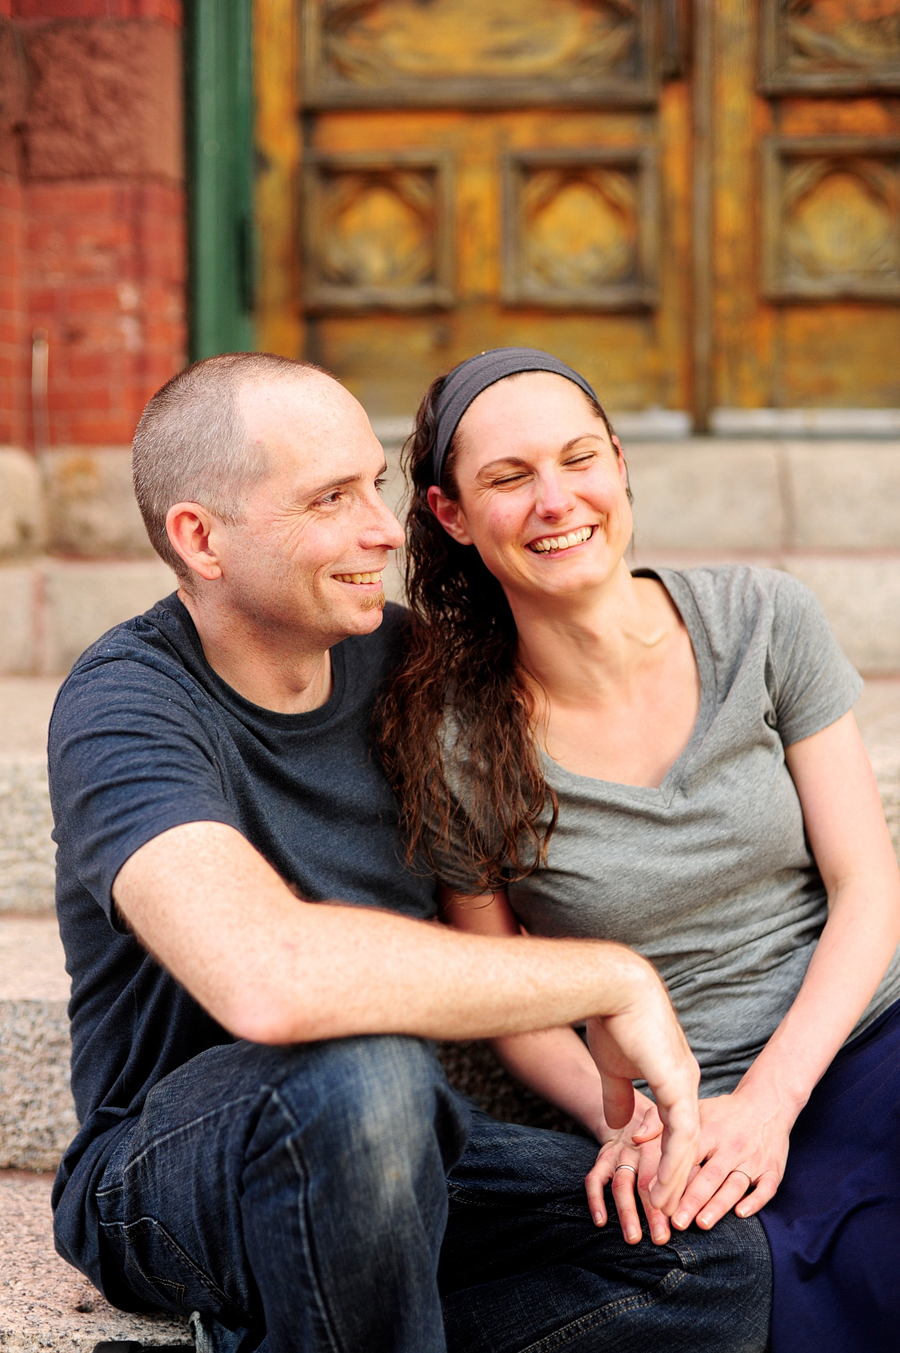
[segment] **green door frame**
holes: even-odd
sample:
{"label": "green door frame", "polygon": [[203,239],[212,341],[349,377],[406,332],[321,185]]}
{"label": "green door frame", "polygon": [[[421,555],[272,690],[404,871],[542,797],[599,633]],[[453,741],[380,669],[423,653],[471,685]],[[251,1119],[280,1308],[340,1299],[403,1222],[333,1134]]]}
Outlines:
{"label": "green door frame", "polygon": [[248,350],[254,347],[255,240],[253,210],[254,140],[252,0],[188,0],[186,7],[186,107],[185,111],[188,175],[189,285],[189,345],[191,361],[227,351]]}

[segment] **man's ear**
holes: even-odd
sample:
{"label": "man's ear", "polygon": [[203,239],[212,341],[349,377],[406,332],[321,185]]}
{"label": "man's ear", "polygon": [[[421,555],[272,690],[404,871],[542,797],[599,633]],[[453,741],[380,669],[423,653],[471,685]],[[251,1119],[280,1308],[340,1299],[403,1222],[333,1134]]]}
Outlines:
{"label": "man's ear", "polygon": [[172,547],[191,570],[206,581],[214,581],[221,576],[222,570],[213,536],[217,534],[218,519],[199,504],[191,502],[180,502],[169,508],[166,518],[166,530]]}
{"label": "man's ear", "polygon": [[431,486],[427,491],[427,497],[430,508],[441,525],[454,540],[463,545],[472,545],[472,539],[466,528],[465,518],[459,503],[446,497],[438,486]]}

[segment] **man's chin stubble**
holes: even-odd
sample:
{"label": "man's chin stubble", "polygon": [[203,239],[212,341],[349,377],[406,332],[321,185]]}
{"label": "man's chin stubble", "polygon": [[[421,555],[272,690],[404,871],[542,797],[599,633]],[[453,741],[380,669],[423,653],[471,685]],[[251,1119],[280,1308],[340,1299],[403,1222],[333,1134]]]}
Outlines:
{"label": "man's chin stubble", "polygon": [[383,591],[375,595],[367,596],[361,599],[361,609],[365,611],[377,609],[378,610],[383,610],[386,603],[386,599]]}

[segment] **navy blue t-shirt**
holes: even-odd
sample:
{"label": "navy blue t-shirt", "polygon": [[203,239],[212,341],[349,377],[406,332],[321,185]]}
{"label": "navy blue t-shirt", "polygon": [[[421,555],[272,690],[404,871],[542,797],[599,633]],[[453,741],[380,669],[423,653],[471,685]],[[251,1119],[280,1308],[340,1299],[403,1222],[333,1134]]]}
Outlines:
{"label": "navy blue t-shirt", "polygon": [[62,1163],[54,1191],[57,1247],[100,1285],[93,1188],[124,1124],[140,1112],[147,1094],[158,1081],[201,1051],[232,1039],[138,943],[115,913],[111,892],[118,871],[135,850],[169,828],[193,821],[218,821],[237,828],[306,900],[335,899],[427,919],[435,914],[433,879],[403,867],[395,801],[367,741],[374,692],[394,662],[402,638],[405,612],[389,604],[377,632],[347,639],[332,649],[333,692],[324,706],[303,714],[282,714],[257,707],[224,683],[208,665],[190,615],[174,593],[146,613],[109,631],[78,660],[58,694],[49,733],[50,788],[57,846],[57,911],[71,979],[72,1087],[81,1128]]}

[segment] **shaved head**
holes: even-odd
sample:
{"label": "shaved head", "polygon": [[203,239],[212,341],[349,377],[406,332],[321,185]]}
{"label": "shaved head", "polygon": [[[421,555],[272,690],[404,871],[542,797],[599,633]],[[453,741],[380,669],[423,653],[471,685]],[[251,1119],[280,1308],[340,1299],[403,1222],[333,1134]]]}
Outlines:
{"label": "shaved head", "polygon": [[240,395],[245,388],[300,382],[308,384],[311,400],[350,395],[329,374],[316,365],[265,353],[233,353],[212,357],[191,365],[164,385],[147,404],[133,440],[133,477],[135,494],[152,545],[183,583],[189,581],[186,566],[169,541],[165,524],[169,508],[179,502],[197,502],[226,522],[241,521],[246,494],[267,475],[270,465],[264,436],[251,435],[246,422],[247,402]]}

